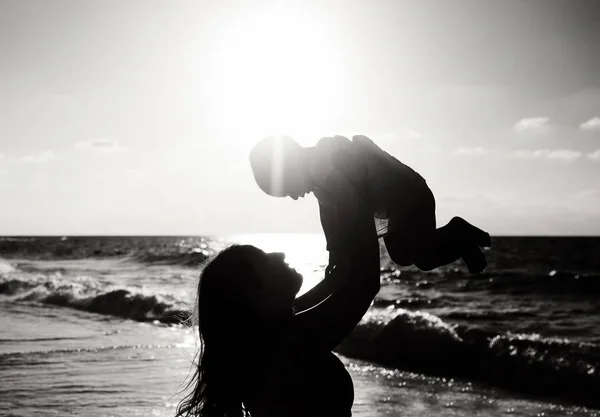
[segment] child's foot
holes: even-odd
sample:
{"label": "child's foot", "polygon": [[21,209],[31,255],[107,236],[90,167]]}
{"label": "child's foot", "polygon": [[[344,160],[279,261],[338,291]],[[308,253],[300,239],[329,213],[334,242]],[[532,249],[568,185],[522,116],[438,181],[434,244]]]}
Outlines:
{"label": "child's foot", "polygon": [[468,247],[463,254],[462,258],[471,274],[476,274],[481,272],[487,267],[487,262],[484,255],[481,250],[478,246],[473,245]]}
{"label": "child's foot", "polygon": [[476,244],[481,247],[488,248],[492,247],[491,246],[491,237],[488,233],[481,230],[481,234],[482,233],[476,241]]}
{"label": "child's foot", "polygon": [[491,239],[490,234],[482,230],[471,224],[465,220],[459,217],[455,217],[453,220],[460,224],[461,229],[469,242],[481,247],[485,247],[487,248],[491,247]]}

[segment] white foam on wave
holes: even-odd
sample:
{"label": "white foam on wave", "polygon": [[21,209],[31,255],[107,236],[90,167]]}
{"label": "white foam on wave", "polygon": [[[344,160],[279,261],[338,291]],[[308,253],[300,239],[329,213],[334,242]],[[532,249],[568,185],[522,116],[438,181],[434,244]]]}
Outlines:
{"label": "white foam on wave", "polygon": [[16,269],[9,264],[4,261],[5,260],[0,259],[0,273],[7,273],[12,272]]}

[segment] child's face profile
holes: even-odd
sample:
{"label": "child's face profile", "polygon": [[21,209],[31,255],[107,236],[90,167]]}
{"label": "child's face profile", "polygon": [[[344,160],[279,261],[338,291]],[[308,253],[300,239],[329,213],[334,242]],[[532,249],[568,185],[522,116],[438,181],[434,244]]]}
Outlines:
{"label": "child's face profile", "polygon": [[254,170],[255,179],[260,188],[267,194],[276,197],[290,197],[296,200],[311,191],[311,189],[306,170],[301,164],[299,164],[296,158],[284,158],[281,165],[276,170],[265,170],[258,168]]}
{"label": "child's face profile", "polygon": [[305,167],[300,163],[300,159],[293,155],[288,155],[284,160],[282,186],[283,196],[288,196],[295,200],[306,195],[306,194],[310,192],[310,185]]}
{"label": "child's face profile", "polygon": [[267,137],[255,147],[251,154],[251,163],[256,182],[263,191],[269,195],[277,197],[284,197],[288,196],[296,200],[311,191],[311,182],[307,171],[305,149],[299,146],[290,137]]}

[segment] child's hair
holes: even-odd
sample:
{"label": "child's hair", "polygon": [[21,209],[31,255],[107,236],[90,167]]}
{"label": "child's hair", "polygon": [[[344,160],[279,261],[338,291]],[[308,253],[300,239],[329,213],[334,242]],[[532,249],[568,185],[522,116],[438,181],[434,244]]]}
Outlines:
{"label": "child's hair", "polygon": [[250,162],[256,183],[267,194],[278,197],[285,196],[284,183],[284,176],[286,172],[284,165],[286,160],[299,150],[300,147],[290,136],[268,136],[264,138],[255,145],[250,154]]}

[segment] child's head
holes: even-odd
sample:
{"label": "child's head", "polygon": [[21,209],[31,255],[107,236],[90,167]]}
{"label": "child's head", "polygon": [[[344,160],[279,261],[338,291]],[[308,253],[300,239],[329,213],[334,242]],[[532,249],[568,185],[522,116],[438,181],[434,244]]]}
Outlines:
{"label": "child's head", "polygon": [[311,188],[307,170],[305,150],[291,138],[287,136],[267,136],[258,143],[252,150],[250,154],[250,161],[255,180],[260,188],[266,193],[272,196],[281,197],[289,196],[295,199],[309,192]]}

